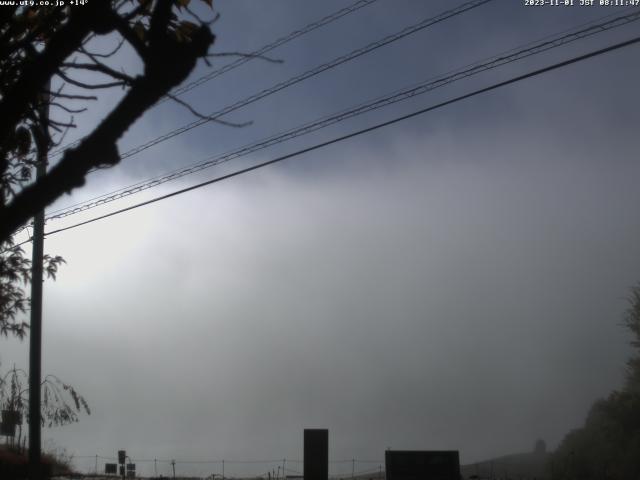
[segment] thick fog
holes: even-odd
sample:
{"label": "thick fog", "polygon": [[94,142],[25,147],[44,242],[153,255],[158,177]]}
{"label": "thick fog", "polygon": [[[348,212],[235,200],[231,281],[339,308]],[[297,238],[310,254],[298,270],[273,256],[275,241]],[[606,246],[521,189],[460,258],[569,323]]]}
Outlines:
{"label": "thick fog", "polygon": [[[220,463],[185,463],[226,459],[226,476],[264,473],[287,461],[287,474],[301,470],[303,428],[329,428],[330,474],[347,472],[379,469],[386,449],[458,449],[463,464],[531,449],[539,437],[553,449],[568,431],[579,426],[593,401],[621,385],[630,339],[621,323],[629,287],[640,281],[638,123],[636,46],[541,76],[385,129],[142,208],[47,237],[46,250],[67,259],[56,281],[45,283],[43,372],[56,374],[84,394],[93,412],[74,425],[44,430],[45,446],[67,450],[79,468],[93,471],[96,454],[107,458],[123,447],[144,474],[154,473],[154,460],[176,459],[179,474],[220,474]],[[432,37],[425,31],[343,70],[295,88],[232,118],[255,121],[249,128],[207,126],[128,160],[59,204],[63,206],[151,177],[470,62],[571,27],[615,10],[560,9],[543,14],[509,2],[496,2],[437,27]],[[190,100],[207,111],[268,85],[446,8],[450,2],[400,3],[398,8],[383,0],[283,51],[284,64],[252,62],[245,73],[237,69],[238,93],[231,79],[194,91]],[[148,196],[159,195],[442,100],[630,36],[633,26],[474,80],[284,146],[156,188]],[[249,51],[346,4],[274,2],[270,8],[249,2],[220,2],[220,51]],[[191,120],[175,105],[156,108],[122,141],[122,151]],[[27,343],[2,339],[2,367],[27,364]],[[169,474],[170,465],[161,461],[157,473]],[[94,216],[90,211],[61,225]],[[272,463],[232,463],[274,459]]]}

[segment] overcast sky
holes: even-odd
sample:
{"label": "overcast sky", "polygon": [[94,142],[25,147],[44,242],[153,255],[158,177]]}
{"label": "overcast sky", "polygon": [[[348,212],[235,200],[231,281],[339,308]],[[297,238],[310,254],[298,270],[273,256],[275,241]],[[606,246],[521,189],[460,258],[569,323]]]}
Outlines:
{"label": "overcast sky", "polygon": [[[554,449],[568,431],[581,425],[592,402],[622,385],[630,337],[621,325],[629,287],[640,282],[640,164],[638,160],[638,46],[627,47],[230,180],[46,238],[46,251],[67,259],[57,281],[45,284],[43,369],[74,385],[87,398],[93,413],[75,425],[45,430],[45,445],[77,456],[76,466],[93,470],[96,454],[108,457],[125,448],[142,473],[154,474],[152,459],[177,459],[180,474],[221,473],[221,465],[179,462],[225,459],[226,475],[261,473],[277,468],[278,463],[232,464],[232,460],[287,459],[287,474],[302,470],[302,430],[307,427],[329,428],[330,473],[351,472],[351,464],[336,461],[356,458],[356,470],[377,469],[386,449],[458,449],[463,464],[531,449],[539,437]],[[227,120],[254,122],[243,129],[207,124],[130,158],[111,171],[93,174],[86,186],[55,204],[62,207],[150,178],[607,15],[629,13],[619,7],[526,7],[521,0],[496,0],[233,112]],[[458,4],[451,1],[381,0],[270,53],[280,64],[256,60],[188,93],[184,98],[206,114]],[[47,226],[51,230],[308,146],[637,35],[638,22],[456,83],[402,103],[167,184]],[[215,52],[249,52],[349,4],[345,1],[219,0]],[[191,114],[170,101],[150,111],[120,142],[122,152],[193,120]],[[1,339],[2,368],[15,363],[27,367],[27,343]],[[114,91],[84,117],[76,135],[88,130],[119,94]],[[118,61],[134,69],[137,61],[125,53]],[[159,463],[158,473],[169,474],[169,464]],[[214,57],[214,69],[231,60]],[[208,72],[203,64],[192,78]]]}

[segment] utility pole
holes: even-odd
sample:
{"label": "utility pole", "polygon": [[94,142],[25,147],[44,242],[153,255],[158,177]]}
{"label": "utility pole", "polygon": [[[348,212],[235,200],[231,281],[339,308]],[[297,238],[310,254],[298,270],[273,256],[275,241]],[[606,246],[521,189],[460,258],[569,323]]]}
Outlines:
{"label": "utility pole", "polygon": [[[29,362],[29,448],[28,461],[29,479],[34,480],[40,480],[41,476],[41,365],[42,339],[42,302],[43,280],[44,220],[44,208],[34,218],[31,282],[30,339]],[[47,93],[41,97],[42,104],[39,108],[39,121],[34,131],[34,138],[37,147],[36,182],[46,174],[49,143],[48,121],[49,117],[49,98]],[[44,88],[49,91],[49,81]]]}
{"label": "utility pole", "polygon": [[175,480],[175,462],[176,464],[175,460],[172,460],[171,462],[173,469],[173,477]]}

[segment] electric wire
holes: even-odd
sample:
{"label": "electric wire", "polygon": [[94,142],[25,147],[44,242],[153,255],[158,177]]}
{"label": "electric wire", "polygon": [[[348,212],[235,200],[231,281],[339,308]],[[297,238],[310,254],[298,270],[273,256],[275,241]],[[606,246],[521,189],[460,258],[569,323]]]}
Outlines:
{"label": "electric wire", "polygon": [[[377,0],[358,0],[350,5],[332,13],[314,22],[310,23],[298,30],[295,30],[284,36],[254,51],[231,62],[218,69],[214,70],[183,86],[177,88],[170,93],[174,96],[179,96],[215,78],[231,71],[250,61],[263,56],[272,50],[277,48],[289,42],[314,30],[331,23],[349,14],[357,11],[376,2]],[[51,152],[49,156],[56,156],[60,154],[65,150],[77,146],[83,139],[79,139]],[[164,102],[170,98],[165,96],[156,105]]]}
{"label": "electric wire", "polygon": [[[249,104],[294,84],[316,75],[324,71],[356,58],[364,54],[400,39],[408,35],[479,6],[494,0],[474,0],[442,13],[436,16],[427,18],[396,33],[385,37],[324,64],[319,65],[314,68],[246,98],[213,113],[207,118],[197,120],[177,129],[171,131],[146,143],[133,148],[121,154],[121,159],[130,157],[152,146],[174,137]],[[73,145],[68,145],[51,153],[50,157],[56,155]]]}
{"label": "electric wire", "polygon": [[490,58],[488,61],[477,62],[444,75],[427,80],[418,84],[375,99],[343,111],[319,119],[216,156],[209,157],[199,163],[147,180],[93,198],[52,212],[46,217],[46,221],[62,218],[88,210],[182,177],[229,161],[312,132],[383,107],[421,95],[459,80],[544,52],[610,29],[619,27],[640,19],[640,10],[619,17],[568,33],[559,37],[527,44],[526,48],[514,49]]}
{"label": "electric wire", "polygon": [[212,113],[205,118],[201,118],[175,129],[145,143],[137,146],[121,154],[119,158],[124,159],[137,154],[149,148],[221,117],[299,83],[380,48],[422,30],[490,2],[494,0],[472,0],[435,16],[427,18],[413,25],[406,27],[401,30],[327,62],[249,96]]}
{"label": "electric wire", "polygon": [[368,6],[378,0],[359,0],[351,5],[326,16],[319,20],[309,24],[299,30],[296,30],[281,38],[249,54],[249,56],[240,58],[191,82],[174,90],[172,95],[180,95],[195,88],[200,85],[228,72],[257,57],[263,56],[270,51],[283,45],[305,34],[330,23],[342,17],[359,10],[364,7]]}
{"label": "electric wire", "polygon": [[392,119],[309,147],[249,167],[157,197],[146,201],[62,228],[45,233],[45,237],[51,235],[72,229],[129,211],[209,185],[298,156],[358,136],[365,134],[432,111],[484,93],[492,91],[521,81],[536,76],[610,52],[624,48],[640,42],[640,36],[603,48],[511,78],[431,106]]}

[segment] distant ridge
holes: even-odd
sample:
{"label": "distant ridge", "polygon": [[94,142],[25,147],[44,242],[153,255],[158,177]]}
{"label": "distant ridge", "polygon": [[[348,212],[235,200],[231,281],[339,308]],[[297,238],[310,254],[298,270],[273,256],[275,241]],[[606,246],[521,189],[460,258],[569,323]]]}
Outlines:
{"label": "distant ridge", "polygon": [[[551,477],[549,468],[552,454],[545,451],[536,451],[534,452],[522,453],[506,455],[471,464],[463,465],[460,468],[462,477],[466,480],[477,478],[478,480],[512,478],[527,480],[549,480]],[[332,480],[350,480],[351,478],[358,480],[385,480],[385,471],[366,474],[356,475],[352,477],[348,474],[343,476],[332,476]]]}
{"label": "distant ridge", "polygon": [[478,479],[505,478],[509,478],[546,480],[550,479],[550,472],[549,467],[551,458],[551,454],[546,452],[532,452],[507,455],[484,461],[461,466],[461,473],[464,479],[469,479],[476,475]]}

